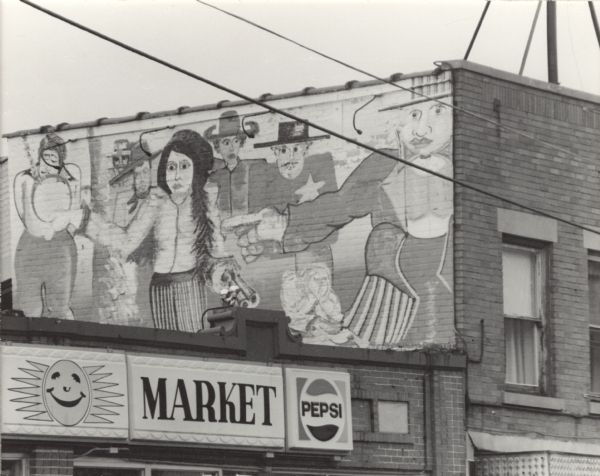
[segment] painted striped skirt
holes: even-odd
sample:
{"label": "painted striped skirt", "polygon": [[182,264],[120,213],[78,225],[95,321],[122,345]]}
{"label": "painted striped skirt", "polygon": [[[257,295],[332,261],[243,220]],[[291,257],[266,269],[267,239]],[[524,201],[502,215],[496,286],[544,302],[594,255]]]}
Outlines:
{"label": "painted striped skirt", "polygon": [[373,275],[366,275],[361,288],[352,306],[345,316],[343,325],[370,346],[389,347],[398,345],[405,336],[410,326],[415,308],[415,299],[400,290],[384,278]]}
{"label": "painted striped skirt", "polygon": [[205,328],[202,318],[203,313],[206,308],[206,294],[204,285],[199,279],[194,269],[188,271],[176,273],[154,273],[150,283],[150,300],[152,316],[155,328],[195,332]]}

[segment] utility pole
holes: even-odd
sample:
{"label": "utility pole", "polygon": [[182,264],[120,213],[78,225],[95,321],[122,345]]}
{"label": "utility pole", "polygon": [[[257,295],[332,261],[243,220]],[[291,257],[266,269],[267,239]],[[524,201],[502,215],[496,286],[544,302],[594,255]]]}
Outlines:
{"label": "utility pole", "polygon": [[547,53],[548,75],[548,81],[551,83],[558,84],[558,71],[557,48],[556,8],[556,0],[547,0]]}

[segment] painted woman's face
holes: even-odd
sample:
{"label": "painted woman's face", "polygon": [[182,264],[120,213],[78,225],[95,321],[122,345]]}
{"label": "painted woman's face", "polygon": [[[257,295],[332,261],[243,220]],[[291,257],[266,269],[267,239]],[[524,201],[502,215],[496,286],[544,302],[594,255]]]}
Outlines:
{"label": "painted woman's face", "polygon": [[186,195],[191,189],[193,178],[193,161],[187,156],[179,152],[172,151],[167,159],[166,174],[166,182],[173,195]]}

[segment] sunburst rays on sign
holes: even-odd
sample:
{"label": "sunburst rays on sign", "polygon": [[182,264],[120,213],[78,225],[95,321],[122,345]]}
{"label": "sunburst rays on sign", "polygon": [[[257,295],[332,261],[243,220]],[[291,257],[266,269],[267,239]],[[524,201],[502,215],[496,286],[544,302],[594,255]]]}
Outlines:
{"label": "sunburst rays on sign", "polygon": [[72,360],[58,360],[51,365],[27,360],[29,367],[20,367],[23,376],[13,377],[12,380],[23,386],[8,388],[9,391],[24,395],[9,400],[22,405],[16,410],[28,414],[22,418],[32,421],[56,422],[64,426],[74,426],[80,423],[87,424],[113,424],[119,413],[114,410],[124,406],[120,401],[125,395],[114,391],[118,383],[110,380],[112,373],[103,371],[105,365],[87,366],[80,366]]}

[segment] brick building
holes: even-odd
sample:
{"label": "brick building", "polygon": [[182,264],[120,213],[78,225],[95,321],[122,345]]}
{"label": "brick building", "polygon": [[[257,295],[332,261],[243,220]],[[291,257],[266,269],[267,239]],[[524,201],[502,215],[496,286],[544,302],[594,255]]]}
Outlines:
{"label": "brick building", "polygon": [[[478,474],[597,474],[600,470],[598,400],[598,340],[596,328],[600,317],[598,278],[599,235],[517,208],[457,187],[455,197],[455,258],[456,326],[469,350],[467,424],[476,455],[481,461]],[[600,97],[470,64],[452,63],[455,81],[454,86],[456,104],[513,129],[508,130],[459,113],[455,117],[454,147],[455,177],[534,208],[593,229],[600,225],[600,183],[598,155],[600,143]]]}
{"label": "brick building", "polygon": [[[207,335],[182,335],[176,332],[114,327],[100,324],[38,320],[32,323],[22,318],[6,318],[3,334],[13,345],[5,348],[4,360],[21,350],[20,343],[27,343],[27,362],[38,362],[44,353],[82,359],[73,349],[102,352],[108,348],[115,354],[125,353],[127,359],[140,356],[160,368],[169,359],[176,359],[176,367],[164,375],[177,375],[187,363],[200,360],[213,368],[231,361],[230,373],[238,368],[248,373],[248,363],[270,369],[304,369],[342,373],[350,376],[352,401],[350,410],[353,437],[350,451],[312,448],[283,449],[281,442],[269,443],[248,437],[244,447],[230,435],[217,443],[217,436],[202,438],[202,426],[198,425],[199,435],[185,439],[157,437],[158,425],[154,435],[119,435],[101,427],[94,437],[43,436],[33,430],[9,428],[10,432],[29,432],[28,436],[3,435],[3,470],[10,474],[21,474],[19,465],[26,465],[31,475],[143,474],[145,470],[157,474],[223,475],[306,474],[396,474],[400,470],[409,474],[463,474],[465,457],[464,420],[464,356],[456,354],[434,354],[423,352],[395,354],[357,349],[342,351],[336,348],[305,346],[291,339],[281,313],[255,310],[236,310],[236,329],[228,333]],[[56,346],[57,351],[49,352],[49,344]],[[129,406],[136,405],[130,398]]]}
{"label": "brick building", "polygon": [[[595,234],[451,183],[446,176],[591,229],[600,227],[600,179],[597,160],[600,143],[600,98],[465,62],[446,62],[432,72],[390,77],[400,88],[372,81],[261,98],[276,107],[368,145],[369,150],[242,101],[8,133],[9,158],[1,167],[2,220],[11,227],[1,235],[3,369],[3,471],[7,474],[123,475],[154,474],[377,474],[436,475],[597,474],[600,463],[600,352],[597,348],[600,238]],[[215,315],[224,295],[240,307]],[[207,220],[213,225],[211,241],[201,232]],[[82,387],[81,397],[67,398],[72,389]]]}

